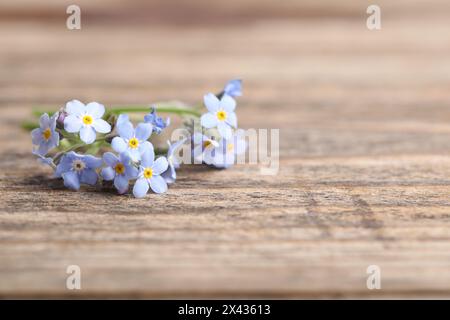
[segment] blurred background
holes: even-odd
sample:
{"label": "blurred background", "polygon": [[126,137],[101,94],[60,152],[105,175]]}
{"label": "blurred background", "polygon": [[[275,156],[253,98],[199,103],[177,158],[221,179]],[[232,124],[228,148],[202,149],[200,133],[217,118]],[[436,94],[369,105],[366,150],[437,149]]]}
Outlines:
{"label": "blurred background", "polygon": [[[376,1],[382,12],[382,30],[370,31],[366,28],[367,7],[374,2],[357,0],[334,1],[290,0],[283,1],[255,0],[223,1],[190,0],[182,1],[98,0],[60,1],[3,0],[0,4],[0,102],[1,108],[22,108],[41,104],[59,106],[71,99],[94,100],[109,104],[146,104],[160,100],[177,99],[196,104],[205,92],[220,90],[227,80],[238,77],[245,80],[244,103],[249,114],[241,115],[242,124],[255,127],[288,127],[293,121],[300,127],[310,126],[315,130],[326,120],[338,121],[343,126],[354,117],[364,116],[368,126],[396,119],[391,125],[408,130],[418,118],[439,127],[443,119],[433,111],[437,104],[449,104],[448,89],[450,69],[448,40],[450,3],[444,0],[420,1]],[[81,9],[81,30],[67,30],[66,25],[66,7],[76,3]],[[304,155],[322,153],[311,145],[301,150]],[[253,110],[278,110],[269,117]],[[283,111],[295,110],[296,116],[287,116]],[[432,148],[434,137],[423,147]],[[15,123],[14,119],[5,119],[6,123]],[[408,145],[398,146],[404,152]],[[3,113],[4,118],[12,117],[9,113]],[[411,109],[412,104],[424,107]],[[319,124],[314,120],[318,117],[322,118]]]}

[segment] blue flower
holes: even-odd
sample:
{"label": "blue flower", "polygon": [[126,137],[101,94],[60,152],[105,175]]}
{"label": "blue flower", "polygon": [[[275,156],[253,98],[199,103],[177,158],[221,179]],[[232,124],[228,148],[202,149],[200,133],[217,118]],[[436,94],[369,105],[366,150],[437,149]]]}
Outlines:
{"label": "blue flower", "polygon": [[194,145],[193,152],[193,156],[197,161],[204,162],[208,164],[213,164],[213,158],[214,150],[220,145],[217,141],[210,138],[206,136],[199,132],[195,132],[193,136],[193,141]]}
{"label": "blue flower", "polygon": [[144,197],[148,193],[149,187],[156,193],[163,193],[167,191],[167,184],[161,174],[167,170],[168,166],[168,160],[164,157],[160,157],[154,161],[155,155],[153,150],[148,150],[142,155],[142,159],[139,173],[138,178],[134,186],[133,191],[134,196],[138,198]]}
{"label": "blue flower", "polygon": [[144,122],[152,124],[153,128],[153,132],[155,132],[159,135],[161,133],[163,129],[170,125],[170,118],[167,118],[165,122],[161,117],[160,117],[156,114],[156,110],[153,106],[150,113],[144,116]]}
{"label": "blue flower", "polygon": [[218,146],[213,153],[213,160],[210,164],[218,168],[228,168],[234,164],[237,156],[242,154],[247,150],[247,145],[243,136],[243,130],[237,130],[234,134],[231,139],[221,139]]}
{"label": "blue flower", "polygon": [[116,126],[119,137],[116,137],[112,140],[111,145],[114,150],[119,153],[127,152],[133,161],[138,161],[141,159],[141,155],[146,151],[149,150],[153,152],[153,145],[147,140],[150,136],[152,132],[152,125],[148,123],[141,123],[137,125],[135,130],[132,124],[128,119],[128,116],[121,114],[116,122]]}
{"label": "blue flower", "polygon": [[105,110],[104,106],[96,102],[92,102],[86,105],[77,100],[72,100],[66,104],[66,108],[67,116],[64,117],[64,127],[67,132],[73,133],[80,132],[80,139],[87,144],[90,144],[94,142],[96,138],[96,132],[105,134],[111,132],[111,125],[101,118],[104,114]]}
{"label": "blue flower", "polygon": [[234,111],[236,106],[236,102],[231,96],[227,95],[223,95],[220,101],[214,94],[210,93],[204,96],[204,103],[207,108],[209,112],[202,115],[201,120],[201,125],[206,128],[209,129],[217,126],[218,131],[222,137],[227,139],[231,138],[232,134],[232,127],[237,128],[237,119],[236,115]]}
{"label": "blue flower", "polygon": [[103,160],[108,166],[102,169],[101,174],[105,181],[109,181],[114,180],[114,185],[120,194],[125,193],[128,189],[128,184],[130,179],[136,178],[138,173],[138,169],[131,164],[131,159],[127,154],[123,153],[119,155],[119,157],[110,152],[106,152],[103,156]]}
{"label": "blue flower", "polygon": [[31,131],[32,141],[33,145],[38,146],[34,153],[38,154],[43,156],[47,154],[49,150],[59,145],[59,133],[55,132],[56,126],[56,121],[58,114],[53,115],[50,119],[49,114],[45,113],[40,117],[40,127],[35,129]]}
{"label": "blue flower", "polygon": [[232,97],[241,96],[242,94],[242,80],[238,79],[233,79],[235,80],[230,80],[225,86],[223,90],[223,93]]}
{"label": "blue flower", "polygon": [[168,169],[164,172],[163,172],[161,176],[165,179],[166,182],[170,184],[176,181],[176,171],[180,166],[179,160],[178,159],[175,154],[175,151],[188,139],[186,138],[185,138],[178,141],[173,144],[170,143],[170,141],[167,141],[169,148],[167,153]]}
{"label": "blue flower", "polygon": [[91,155],[81,155],[71,151],[64,155],[61,160],[56,169],[55,174],[56,177],[62,177],[64,180],[64,185],[71,189],[78,190],[81,183],[91,185],[95,185],[97,181],[98,177],[96,169],[102,166],[102,159],[95,157]]}

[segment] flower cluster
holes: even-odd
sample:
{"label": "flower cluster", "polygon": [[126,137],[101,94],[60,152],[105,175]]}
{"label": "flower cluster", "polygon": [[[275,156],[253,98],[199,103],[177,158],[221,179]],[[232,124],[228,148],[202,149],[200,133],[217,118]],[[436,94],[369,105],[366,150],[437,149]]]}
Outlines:
{"label": "flower cluster", "polygon": [[[201,124],[206,134],[197,132],[193,133],[193,138],[194,148],[193,153],[195,158],[200,161],[218,168],[227,168],[234,164],[236,157],[246,151],[246,145],[243,131],[237,129],[237,117],[235,111],[236,105],[235,96],[242,96],[241,84],[241,80],[231,80],[227,84],[222,92],[217,96],[211,93],[204,96],[204,104],[209,111],[201,116]],[[220,135],[214,134],[216,129]]]}
{"label": "flower cluster", "polygon": [[[204,96],[204,104],[208,112],[202,115],[193,107],[151,108],[132,109],[122,108],[107,111],[103,105],[96,102],[85,104],[77,100],[70,101],[62,109],[50,116],[46,113],[41,114],[39,126],[32,131],[33,154],[37,156],[39,161],[53,168],[55,177],[62,178],[66,187],[77,191],[81,185],[112,184],[119,194],[125,194],[131,189],[134,196],[138,198],[143,197],[151,190],[158,194],[166,192],[169,184],[174,183],[177,177],[176,172],[181,164],[178,152],[189,140],[192,144],[189,148],[195,160],[219,168],[227,168],[235,162],[236,155],[245,152],[246,144],[242,134],[237,128],[236,103],[234,98],[242,94],[240,79],[228,82],[222,91],[216,95],[210,93]],[[157,111],[189,116],[194,121],[199,121],[202,128],[201,132],[191,132],[190,137],[186,137],[172,143],[167,141],[169,148],[162,155],[158,148],[154,148],[151,139],[153,134],[160,135],[170,124],[170,118],[164,119],[157,115]],[[127,113],[147,111],[142,121],[134,125]]]}

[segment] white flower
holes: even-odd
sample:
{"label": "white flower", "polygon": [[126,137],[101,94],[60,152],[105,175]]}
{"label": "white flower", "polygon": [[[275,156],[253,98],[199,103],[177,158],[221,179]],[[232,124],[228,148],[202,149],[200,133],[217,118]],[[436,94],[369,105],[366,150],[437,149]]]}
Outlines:
{"label": "white flower", "polygon": [[232,137],[232,131],[231,127],[237,128],[237,119],[236,115],[234,111],[236,106],[236,102],[230,95],[224,94],[220,101],[214,94],[210,93],[204,96],[204,103],[207,108],[209,112],[202,115],[201,120],[201,125],[206,128],[209,129],[217,126],[218,131],[223,138],[228,139]]}
{"label": "white flower", "polygon": [[111,126],[105,120],[101,119],[105,111],[104,106],[96,102],[92,102],[85,105],[77,100],[72,100],[66,104],[65,110],[68,114],[64,120],[64,127],[67,132],[73,133],[80,132],[80,139],[87,144],[90,144],[94,142],[96,138],[96,132],[107,134],[111,131]]}

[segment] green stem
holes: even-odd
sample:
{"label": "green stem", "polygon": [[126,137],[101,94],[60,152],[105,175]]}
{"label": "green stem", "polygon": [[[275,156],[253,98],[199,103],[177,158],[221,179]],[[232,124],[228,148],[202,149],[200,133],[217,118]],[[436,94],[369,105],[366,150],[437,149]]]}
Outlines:
{"label": "green stem", "polygon": [[[181,107],[177,107],[164,106],[160,107],[156,107],[156,111],[166,113],[172,113],[180,115],[190,115],[198,117],[202,116],[201,115],[201,113],[191,108]],[[118,114],[130,112],[147,112],[151,111],[149,107],[137,106],[121,106],[119,107],[111,108],[107,111],[111,112],[109,113]]]}
{"label": "green stem", "polygon": [[22,128],[28,131],[31,131],[36,128],[39,128],[39,123],[35,122],[28,121],[24,121],[21,125]]}

